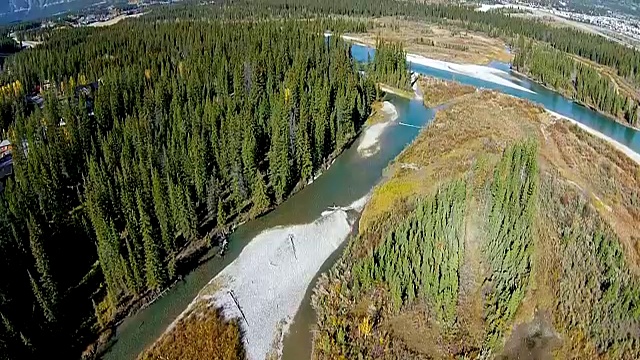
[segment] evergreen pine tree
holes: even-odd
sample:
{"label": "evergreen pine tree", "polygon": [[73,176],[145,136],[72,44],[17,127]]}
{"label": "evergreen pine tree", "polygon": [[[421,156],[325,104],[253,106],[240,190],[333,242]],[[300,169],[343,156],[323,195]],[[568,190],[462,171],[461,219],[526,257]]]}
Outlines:
{"label": "evergreen pine tree", "polygon": [[143,240],[145,256],[146,284],[148,288],[157,290],[163,286],[166,280],[165,271],[158,247],[154,240],[153,231],[150,218],[144,206],[139,193],[137,197],[137,202],[140,219],[140,226]]}
{"label": "evergreen pine tree", "polygon": [[222,199],[218,199],[217,212],[217,222],[218,226],[222,226],[226,225],[227,218],[227,214],[225,208],[224,203]]}
{"label": "evergreen pine tree", "polygon": [[264,181],[263,174],[259,171],[257,171],[255,178],[252,198],[253,202],[253,209],[252,207],[253,216],[256,216],[268,209],[271,204],[267,192],[267,187]]}
{"label": "evergreen pine tree", "polygon": [[165,184],[155,168],[152,172],[152,184],[153,200],[155,212],[159,224],[164,251],[167,256],[175,251],[175,241],[172,229],[171,215],[167,205],[170,204],[170,199],[167,198],[167,194],[165,188]]}
{"label": "evergreen pine tree", "polygon": [[49,302],[45,294],[41,291],[40,286],[37,281],[33,278],[31,274],[28,274],[30,281],[32,290],[35,297],[46,319],[50,323],[56,323],[56,318]]}
{"label": "evergreen pine tree", "polygon": [[46,293],[45,294],[49,303],[48,307],[57,302],[57,288],[52,278],[52,276],[48,257],[44,247],[42,230],[33,216],[30,216],[27,226],[29,231],[29,236],[31,251],[35,259],[36,268],[40,276],[41,281]]}

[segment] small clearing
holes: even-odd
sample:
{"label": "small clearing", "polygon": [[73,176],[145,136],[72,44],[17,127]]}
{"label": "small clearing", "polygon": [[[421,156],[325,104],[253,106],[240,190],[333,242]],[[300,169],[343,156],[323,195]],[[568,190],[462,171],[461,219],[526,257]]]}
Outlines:
{"label": "small clearing", "polygon": [[419,86],[422,90],[424,102],[425,106],[432,108],[445,103],[451,100],[467,94],[473,93],[477,90],[475,87],[461,84],[457,82],[443,80],[431,77],[421,77],[418,81]]}
{"label": "small clearing", "polygon": [[507,51],[505,42],[497,38],[492,38],[484,34],[469,31],[452,24],[445,25],[403,20],[396,18],[380,18],[372,20],[374,27],[366,33],[350,34],[346,37],[374,47],[377,38],[393,41],[401,41],[408,52],[415,53],[426,57],[458,63],[487,64],[495,60],[509,63],[512,55]]}
{"label": "small clearing", "polygon": [[126,19],[129,18],[137,18],[147,13],[136,13],[138,14],[126,15],[120,15],[106,21],[100,21],[91,23],[86,26],[93,27],[102,27],[114,25],[121,21]]}

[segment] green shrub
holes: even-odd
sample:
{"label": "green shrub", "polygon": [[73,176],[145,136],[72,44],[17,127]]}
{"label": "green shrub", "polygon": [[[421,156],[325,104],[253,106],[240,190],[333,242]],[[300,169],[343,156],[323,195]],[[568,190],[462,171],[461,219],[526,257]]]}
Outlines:
{"label": "green shrub", "polygon": [[485,348],[494,349],[508,328],[524,296],[529,282],[530,262],[530,255],[533,249],[533,235],[532,230],[538,195],[538,178],[537,145],[533,140],[511,146],[505,151],[494,172],[493,180],[490,186],[490,194],[488,223],[486,229],[486,240],[483,250],[484,256],[488,261],[491,272],[484,285],[490,289],[485,298],[485,319],[487,334],[485,341]]}

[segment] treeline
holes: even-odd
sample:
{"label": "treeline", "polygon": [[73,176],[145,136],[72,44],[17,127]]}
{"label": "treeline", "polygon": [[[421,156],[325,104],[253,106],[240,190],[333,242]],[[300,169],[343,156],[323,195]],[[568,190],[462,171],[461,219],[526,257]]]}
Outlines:
{"label": "treeline", "polygon": [[628,96],[619,89],[617,84],[609,77],[602,74],[593,67],[576,60],[570,56],[544,45],[537,45],[520,38],[517,52],[513,61],[514,68],[532,77],[537,81],[552,87],[579,101],[622,120],[632,126],[638,126],[638,104],[636,98]]}
{"label": "treeline", "polygon": [[[2,133],[9,128],[9,125],[13,122],[15,114],[25,114],[29,108],[27,108],[26,93],[24,87],[18,80],[13,82],[0,86],[0,125]],[[6,135],[3,134],[4,138],[2,139],[6,139]]]}
{"label": "treeline", "polygon": [[[409,1],[367,0],[351,0],[347,1],[335,0],[322,1],[306,0],[262,0],[254,1],[242,0],[237,7],[220,5],[226,14],[238,19],[248,16],[283,17],[296,16],[317,16],[323,14],[335,14],[366,17],[403,16],[412,19],[439,22],[452,21],[471,30],[484,32],[494,36],[503,36],[514,39],[519,35],[547,43],[556,49],[583,57],[600,64],[612,67],[621,76],[640,86],[640,52],[635,49],[597,35],[588,33],[568,27],[556,27],[534,19],[529,19],[493,11],[487,12],[476,12],[474,6],[434,4]],[[173,19],[173,14],[198,19],[203,17],[202,7],[192,7],[187,4],[182,6],[154,10],[149,16],[154,19]]]}
{"label": "treeline", "polygon": [[529,140],[506,149],[494,171],[493,179],[490,185],[489,207],[486,240],[482,249],[482,253],[487,261],[490,273],[485,282],[489,291],[485,292],[484,306],[485,334],[483,349],[496,350],[501,347],[504,334],[509,330],[515,315],[526,293],[529,283],[531,264],[530,256],[533,251],[534,239],[534,219],[537,209],[539,188],[538,151],[537,143],[533,140]]}
{"label": "treeline", "polygon": [[379,39],[376,42],[376,52],[373,61],[368,69],[370,75],[376,82],[390,85],[402,89],[410,88],[410,78],[409,69],[406,60],[406,53],[401,43],[384,41]]}
{"label": "treeline", "polygon": [[456,307],[458,296],[459,272],[464,252],[464,240],[463,227],[466,204],[466,186],[464,182],[455,182],[440,189],[437,194],[422,201],[414,212],[406,221],[396,226],[374,250],[372,255],[362,260],[353,269],[355,291],[369,291],[373,286],[382,285],[388,287],[392,303],[397,311],[403,306],[413,304],[415,300],[425,301],[429,304],[433,317],[443,324],[451,325],[455,320]]}
{"label": "treeline", "polygon": [[9,25],[0,26],[0,37],[8,37],[12,32],[16,32],[28,30],[40,27],[41,22],[37,21],[26,21],[18,23]]}
{"label": "treeline", "polygon": [[7,38],[9,37],[5,38],[0,38],[0,53],[13,53],[21,49],[20,48],[20,47],[13,38]]}
{"label": "treeline", "polygon": [[130,23],[102,29],[60,30],[45,44],[11,58],[9,72],[27,86],[49,84],[43,109],[12,104],[15,121],[8,132],[14,145],[14,178],[9,180],[3,194],[1,228],[2,267],[8,275],[0,280],[0,349],[5,358],[31,358],[54,352],[68,358],[94,337],[96,323],[107,326],[121,303],[167,286],[178,275],[180,252],[211,229],[224,229],[231,221],[260,215],[312,178],[324,164],[354,138],[369,112],[376,93],[373,81],[359,75],[347,46],[338,36],[327,40],[321,34],[334,26],[355,29],[363,25],[355,21],[312,21],[245,22],[236,24],[209,22]]}
{"label": "treeline", "polygon": [[538,20],[524,18],[494,11],[486,12],[477,12],[472,6],[419,3],[409,1],[363,0],[351,0],[347,1],[333,0],[319,2],[311,0],[240,0],[231,5],[226,2],[218,2],[204,7],[191,0],[179,5],[171,5],[156,7],[147,15],[143,16],[143,21],[166,21],[178,18],[185,20],[196,20],[216,18],[230,20],[241,20],[249,18],[261,18],[316,17],[326,14],[355,15],[363,17],[404,16],[408,18],[438,22],[452,21],[471,30],[484,32],[494,36],[503,36],[514,38],[520,35],[540,41],[546,42],[558,50],[578,55],[603,65],[609,66],[615,69],[619,75],[638,85],[640,84],[640,52],[632,48],[595,34],[590,34],[567,27],[555,27]]}
{"label": "treeline", "polygon": [[40,27],[32,29],[16,32],[16,39],[20,41],[45,41],[56,31],[62,28],[69,27],[65,24],[61,24],[59,25],[55,25],[55,27]]}
{"label": "treeline", "polygon": [[[390,359],[422,358],[445,354],[455,357],[472,357],[481,354],[499,354],[502,349],[504,335],[511,327],[516,313],[529,286],[539,190],[538,149],[536,141],[521,141],[505,150],[493,170],[481,175],[482,191],[472,194],[467,191],[468,182],[461,180],[454,180],[438,187],[433,194],[421,199],[407,216],[396,217],[396,210],[377,220],[389,224],[390,231],[382,235],[372,234],[367,230],[352,241],[341,259],[328,274],[320,278],[312,300],[318,315],[318,329],[314,339],[314,356],[319,359],[354,358],[374,358],[383,353]],[[405,326],[420,333],[427,345],[416,350],[410,343],[412,336],[397,330]],[[487,271],[476,277],[471,268],[479,260]],[[370,246],[364,242],[375,245],[359,257],[357,248]],[[477,253],[464,250],[467,244],[479,245]]]}

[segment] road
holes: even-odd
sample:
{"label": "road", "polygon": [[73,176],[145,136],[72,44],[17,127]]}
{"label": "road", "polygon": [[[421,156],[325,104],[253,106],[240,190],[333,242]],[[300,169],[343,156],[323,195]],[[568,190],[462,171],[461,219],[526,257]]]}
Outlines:
{"label": "road", "polygon": [[[32,48],[42,43],[43,42],[37,41],[22,40],[22,45],[23,47]],[[20,42],[17,38],[16,34],[15,33],[11,33],[9,36],[16,41],[19,45],[20,43]]]}

